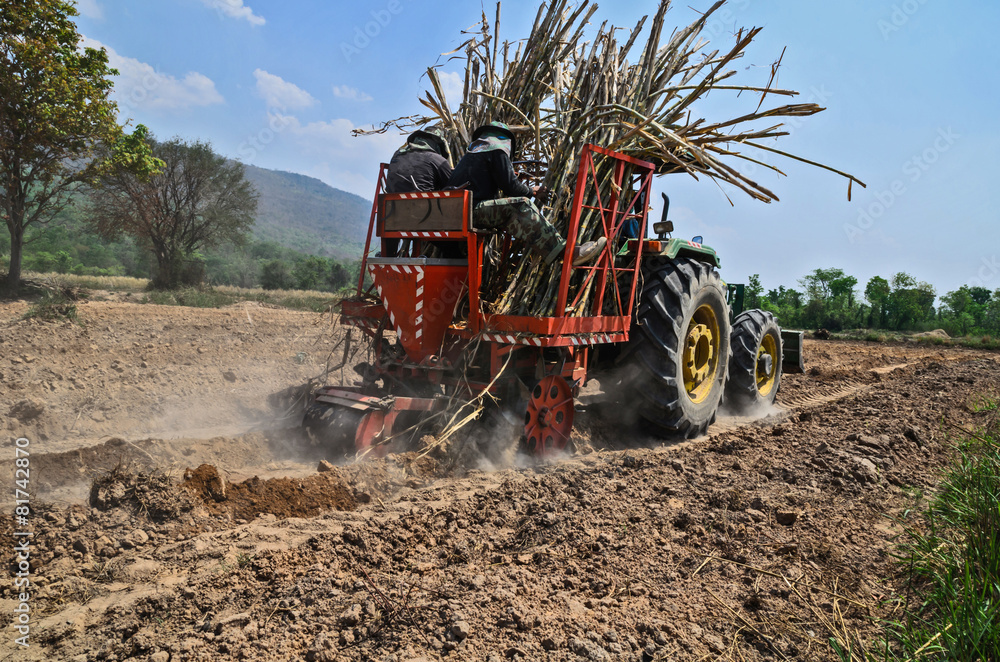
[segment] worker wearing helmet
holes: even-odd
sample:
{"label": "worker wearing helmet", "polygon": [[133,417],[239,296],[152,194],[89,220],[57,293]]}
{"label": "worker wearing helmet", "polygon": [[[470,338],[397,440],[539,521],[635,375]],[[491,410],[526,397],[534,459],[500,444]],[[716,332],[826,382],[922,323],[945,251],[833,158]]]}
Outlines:
{"label": "worker wearing helmet", "polygon": [[[457,164],[448,183],[449,187],[471,189],[474,204],[473,225],[480,229],[504,229],[525,243],[530,249],[543,257],[546,264],[550,264],[565,253],[566,243],[552,224],[547,221],[530,198],[547,196],[547,191],[542,187],[530,187],[518,179],[513,169],[511,158],[516,152],[516,137],[505,123],[493,122],[476,129],[467,152]],[[588,242],[575,248],[573,259],[574,266],[589,263],[598,256],[606,243],[603,237],[595,242]]]}
{"label": "worker wearing helmet", "polygon": [[446,187],[452,172],[449,151],[443,130],[438,124],[425,129],[414,131],[407,139],[406,144],[394,153],[387,169],[386,193],[399,193],[440,190]]}
{"label": "worker wearing helmet", "polygon": [[[408,136],[406,143],[393,154],[387,170],[385,189],[386,193],[403,193],[440,190],[445,188],[452,172],[449,150],[443,129],[438,124],[414,132]],[[386,239],[386,256],[397,256],[399,249],[399,239]]]}

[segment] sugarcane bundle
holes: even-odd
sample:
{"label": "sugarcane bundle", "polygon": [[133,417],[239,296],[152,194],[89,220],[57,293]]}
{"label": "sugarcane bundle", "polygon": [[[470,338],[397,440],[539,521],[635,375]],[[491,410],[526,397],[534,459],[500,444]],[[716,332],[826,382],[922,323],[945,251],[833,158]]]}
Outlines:
{"label": "sugarcane bundle", "polygon": [[[740,160],[783,174],[778,167],[761,160],[756,149],[830,170],[849,179],[848,196],[856,177],[774,148],[761,142],[789,134],[777,118],[809,116],[825,110],[814,103],[785,105],[764,109],[768,96],[795,96],[797,92],[772,87],[781,59],[772,64],[770,78],[764,87],[726,84],[737,73],[732,67],[762,29],[739,29],[729,47],[712,50],[703,34],[710,18],[726,3],[719,0],[690,25],[673,30],[668,39],[663,38],[670,0],[662,0],[643,40],[646,16],[619,42],[619,28],[603,23],[588,42],[584,32],[597,7],[588,0],[575,4],[567,0],[551,0],[540,7],[530,34],[522,41],[500,43],[500,3],[492,25],[484,13],[481,25],[464,43],[465,71],[463,97],[455,112],[453,101],[446,98],[436,67],[427,69],[432,89],[421,101],[433,114],[403,118],[382,124],[406,129],[432,122],[441,122],[450,136],[453,155],[464,153],[473,129],[491,121],[505,122],[518,133],[523,154],[548,163],[543,185],[553,192],[543,212],[565,236],[582,147],[591,142],[655,164],[657,174],[681,172],[730,184],[753,198],[769,203],[778,196],[736,168]],[[493,312],[544,316],[554,314],[556,278],[516,246],[514,255],[508,256],[502,290],[492,301]],[[713,91],[754,93],[760,97],[756,109],[732,118],[711,121],[695,116],[693,104]],[[596,237],[600,224],[595,213],[583,217],[576,241],[584,242]],[[596,180],[609,183],[611,172],[598,169]],[[582,314],[586,307],[581,304],[569,314]]]}

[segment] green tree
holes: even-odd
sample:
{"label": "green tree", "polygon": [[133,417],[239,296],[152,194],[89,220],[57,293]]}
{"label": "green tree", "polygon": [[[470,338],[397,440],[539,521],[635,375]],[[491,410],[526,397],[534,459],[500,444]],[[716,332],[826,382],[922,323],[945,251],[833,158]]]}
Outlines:
{"label": "green tree", "polygon": [[351,279],[351,275],[349,271],[343,263],[334,261],[331,265],[329,280],[330,290],[336,291],[348,285]]}
{"label": "green tree", "polygon": [[0,210],[10,235],[10,254],[6,293],[15,295],[19,285],[26,229],[48,222],[66,206],[73,191],[82,183],[92,178],[98,165],[94,158],[101,143],[115,140],[121,131],[115,119],[116,105],[108,98],[113,87],[109,77],[118,73],[108,66],[108,57],[104,49],[79,48],[80,37],[72,18],[78,14],[72,3],[59,0],[8,0],[0,4]]}
{"label": "green tree", "polygon": [[843,270],[834,268],[828,269],[817,269],[799,281],[805,290],[806,294],[810,300],[818,300],[825,301],[831,298],[833,291],[832,287],[834,282],[845,277]]}
{"label": "green tree", "polygon": [[298,289],[307,290],[316,290],[322,287],[326,287],[328,283],[330,270],[330,261],[324,258],[316,256],[306,256],[296,261],[292,271]]}
{"label": "green tree", "polygon": [[780,286],[776,289],[768,290],[767,299],[776,306],[788,307],[796,310],[802,306],[802,293],[796,290],[787,288]]}
{"label": "green tree", "polygon": [[241,246],[225,245],[206,252],[206,268],[208,281],[213,284],[218,284],[249,288],[259,287],[260,266],[256,260],[251,257],[249,247]]}
{"label": "green tree", "polygon": [[269,260],[278,259],[285,255],[290,250],[273,241],[256,241],[250,247],[250,253],[253,258],[264,260]]}
{"label": "green tree", "polygon": [[856,277],[850,276],[843,276],[830,281],[830,288],[831,296],[835,299],[846,300],[846,305],[849,310],[854,307],[854,289],[858,282]]}
{"label": "green tree", "polygon": [[967,286],[963,286],[957,290],[942,295],[941,299],[943,304],[944,311],[956,317],[968,311],[969,307],[974,303],[971,295]]}
{"label": "green tree", "polygon": [[761,284],[759,274],[754,274],[748,278],[748,282],[745,288],[745,305],[746,309],[753,309],[761,307],[761,295],[765,292]]}
{"label": "green tree", "polygon": [[869,323],[873,328],[886,328],[888,321],[888,303],[891,292],[890,284],[887,280],[879,276],[874,276],[869,281],[865,290],[865,297],[871,306],[871,313]]}
{"label": "green tree", "polygon": [[761,307],[775,314],[782,325],[791,328],[795,328],[803,326],[802,314],[803,296],[799,291],[780,286],[776,289],[769,290],[766,296],[761,299]]}
{"label": "green tree", "polygon": [[967,312],[964,312],[956,318],[956,327],[960,335],[968,335],[976,326],[976,321],[972,315]]}
{"label": "green tree", "polygon": [[295,280],[287,262],[279,259],[274,259],[266,262],[262,265],[260,280],[262,288],[272,290],[292,289],[295,285]]}
{"label": "green tree", "polygon": [[984,317],[984,325],[987,330],[995,334],[1000,334],[1000,288],[993,293],[992,299],[988,302],[986,311]]}
{"label": "green tree", "polygon": [[888,302],[889,315],[893,329],[907,329],[912,328],[922,321],[933,319],[936,294],[935,289],[930,284],[916,281],[911,275],[901,272],[893,276],[892,283],[892,289]]}
{"label": "green tree", "polygon": [[943,317],[953,320],[957,331],[964,336],[978,329],[985,329],[989,326],[987,320],[991,294],[988,289],[981,287],[971,287],[964,285],[957,290],[941,296],[943,305],[941,311]]}
{"label": "green tree", "polygon": [[991,299],[991,293],[987,288],[979,286],[968,287],[969,293],[973,301],[977,304],[985,306],[988,305]]}
{"label": "green tree", "polygon": [[855,306],[855,287],[858,281],[855,277],[846,275],[843,270],[835,268],[817,269],[799,281],[804,288],[808,299],[802,314],[801,321],[802,326],[821,327],[833,330],[838,330],[858,323],[858,316],[864,312]]}
{"label": "green tree", "polygon": [[188,267],[199,249],[212,247],[228,242],[242,243],[255,222],[257,206],[257,193],[246,179],[243,165],[215,155],[209,144],[199,141],[191,144],[178,139],[162,142],[146,138],[153,157],[162,161],[162,168],[150,175],[148,167],[128,159],[112,159],[116,165],[105,172],[95,186],[92,197],[94,226],[104,237],[113,239],[123,234],[134,237],[151,250],[158,266],[152,282],[155,288],[167,289],[190,283]]}

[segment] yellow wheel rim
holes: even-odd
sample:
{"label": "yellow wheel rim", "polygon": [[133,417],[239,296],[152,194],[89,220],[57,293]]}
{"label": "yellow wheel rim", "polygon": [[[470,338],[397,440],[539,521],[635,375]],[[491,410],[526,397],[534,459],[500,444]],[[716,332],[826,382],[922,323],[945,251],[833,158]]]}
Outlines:
{"label": "yellow wheel rim", "polygon": [[688,327],[683,350],[683,373],[686,392],[691,401],[697,404],[705,401],[713,389],[718,368],[720,335],[718,320],[712,306],[702,305],[694,313]]}
{"label": "yellow wheel rim", "polygon": [[[777,368],[779,360],[777,344],[773,335],[765,334],[758,349],[755,371],[758,392],[762,396],[768,396],[775,386],[777,379]],[[770,361],[761,359],[769,355]]]}

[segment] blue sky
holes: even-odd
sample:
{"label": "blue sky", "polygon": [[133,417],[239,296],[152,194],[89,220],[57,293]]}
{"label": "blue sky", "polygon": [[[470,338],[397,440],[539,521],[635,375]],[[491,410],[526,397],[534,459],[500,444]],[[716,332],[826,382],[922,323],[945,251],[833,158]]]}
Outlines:
{"label": "blue sky", "polygon": [[[834,2],[775,0],[733,0],[707,25],[707,33],[719,46],[730,43],[735,27],[765,27],[738,69],[745,84],[765,84],[771,62],[787,47],[777,86],[801,91],[797,101],[819,103],[829,110],[795,124],[775,146],[856,174],[869,188],[854,187],[852,203],[847,201],[847,182],[834,174],[775,158],[787,177],[777,177],[760,169],[752,173],[782,200],[768,205],[727,189],[732,205],[715,184],[678,175],[659,178],[656,187],[672,196],[671,217],[681,236],[701,235],[722,254],[724,278],[737,283],[758,272],[765,287],[790,286],[815,267],[839,267],[858,278],[860,290],[871,276],[905,271],[936,286],[939,295],[967,283],[1000,289],[1000,137],[996,117],[1000,112],[1000,54],[993,31],[1000,22],[1000,3],[978,0],[841,0]],[[124,118],[148,125],[157,136],[209,140],[218,152],[251,164],[312,175],[336,187],[370,198],[378,165],[403,141],[397,134],[352,139],[350,129],[421,111],[417,100],[427,85],[426,67],[444,61],[445,81],[457,87],[460,64],[439,56],[460,44],[463,29],[477,24],[484,6],[491,19],[495,4],[386,0],[348,2],[308,0],[79,0],[79,26],[89,45],[106,47],[121,74],[115,90]],[[526,36],[538,6],[536,1],[504,0],[500,32],[507,40]],[[594,20],[632,27],[641,15],[655,12],[655,1],[602,1]],[[757,98],[716,92],[696,109],[709,120],[730,118],[755,109]],[[667,24],[685,25],[712,3],[706,0],[687,0],[672,7]]]}

